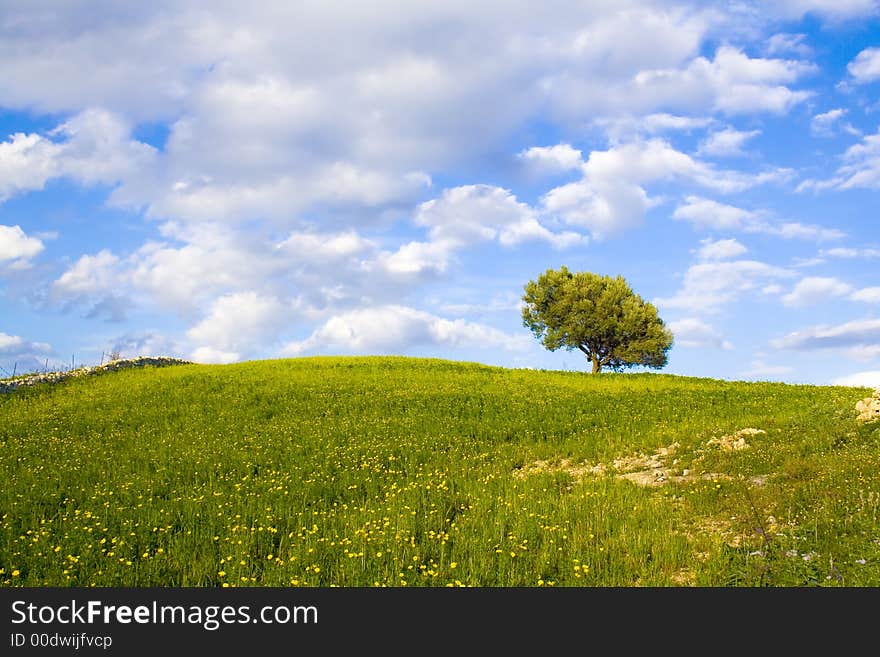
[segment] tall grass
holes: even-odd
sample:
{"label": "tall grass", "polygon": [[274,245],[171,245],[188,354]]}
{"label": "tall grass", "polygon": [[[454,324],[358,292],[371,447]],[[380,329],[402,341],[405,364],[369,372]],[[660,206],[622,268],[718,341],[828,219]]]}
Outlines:
{"label": "tall grass", "polygon": [[[403,358],[311,358],[129,371],[25,389],[0,397],[0,583],[7,586],[374,586],[705,586],[880,585],[880,427],[855,422],[854,403],[869,391],[851,388],[729,382],[651,374],[604,375],[492,368],[474,364]],[[616,457],[653,451],[678,441],[677,469],[710,474],[645,488],[617,478],[614,471],[581,477],[553,468],[522,476],[534,461],[611,464]],[[705,446],[709,439],[747,427],[763,429],[744,451],[727,452]]]}

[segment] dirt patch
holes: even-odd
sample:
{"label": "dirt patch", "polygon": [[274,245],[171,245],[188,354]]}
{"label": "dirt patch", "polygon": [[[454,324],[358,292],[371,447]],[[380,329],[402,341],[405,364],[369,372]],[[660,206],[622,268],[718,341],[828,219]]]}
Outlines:
{"label": "dirt patch", "polygon": [[681,568],[670,576],[670,581],[677,586],[691,587],[695,585],[696,579],[696,575],[693,569],[689,567]]}
{"label": "dirt patch", "polygon": [[588,475],[595,476],[600,476],[604,474],[606,468],[603,464],[591,465],[584,463],[575,463],[567,458],[555,460],[537,460],[531,464],[515,470],[513,474],[518,478],[524,478],[530,475],[546,473],[564,473],[569,475],[575,479],[579,480]]}
{"label": "dirt patch", "polygon": [[[575,462],[568,458],[539,460],[515,470],[513,474],[518,478],[524,478],[533,474],[550,473],[566,473],[577,481],[589,476],[596,477],[612,473],[619,479],[626,480],[638,485],[648,487],[657,487],[672,482],[679,483],[693,481],[698,479],[710,481],[731,480],[731,476],[723,473],[709,472],[696,472],[679,467],[679,459],[675,457],[681,443],[676,442],[667,446],[658,448],[653,454],[637,454],[617,458],[608,464],[603,463],[593,464],[585,462]],[[745,438],[767,433],[763,430],[752,428],[744,428],[730,435],[713,438],[706,443],[707,447],[717,447],[725,451],[740,451],[749,447]],[[749,480],[754,484],[760,486],[764,485],[767,479],[767,475],[760,475]],[[702,456],[698,456],[695,462],[702,460]]]}

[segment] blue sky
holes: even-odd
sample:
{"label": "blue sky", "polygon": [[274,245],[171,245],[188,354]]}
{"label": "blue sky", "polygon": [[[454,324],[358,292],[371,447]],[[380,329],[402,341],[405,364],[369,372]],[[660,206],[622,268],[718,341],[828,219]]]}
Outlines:
{"label": "blue sky", "polygon": [[876,229],[880,182],[880,7],[876,0],[786,0],[778,2],[484,2],[261,3],[260,12],[240,3],[0,2],[0,368],[30,370],[49,364],[98,362],[104,352],[176,356],[217,363],[316,354],[400,354],[470,360],[512,367],[586,370],[579,352],[546,352],[521,323],[519,305],[524,283],[557,266],[625,277],[640,295],[654,303],[676,337],[665,372],[715,378],[880,385],[880,238]]}

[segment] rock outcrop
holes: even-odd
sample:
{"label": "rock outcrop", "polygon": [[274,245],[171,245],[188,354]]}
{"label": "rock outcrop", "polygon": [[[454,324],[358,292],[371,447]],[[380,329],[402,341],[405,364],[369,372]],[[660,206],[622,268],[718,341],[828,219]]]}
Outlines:
{"label": "rock outcrop", "polygon": [[707,442],[707,446],[717,446],[724,451],[738,451],[746,449],[750,447],[746,440],[747,435],[748,437],[767,433],[763,430],[754,428],[744,428],[733,433],[733,434],[711,439]]}
{"label": "rock outcrop", "polygon": [[859,414],[857,419],[864,422],[868,422],[876,420],[880,420],[880,387],[874,391],[873,396],[861,400],[856,403],[856,410]]}

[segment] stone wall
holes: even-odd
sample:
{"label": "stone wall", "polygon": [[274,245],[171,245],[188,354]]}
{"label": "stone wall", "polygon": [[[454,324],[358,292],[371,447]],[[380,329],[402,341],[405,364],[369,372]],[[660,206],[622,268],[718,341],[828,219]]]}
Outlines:
{"label": "stone wall", "polygon": [[139,357],[128,359],[119,359],[97,366],[86,366],[70,370],[30,374],[10,379],[0,380],[0,393],[7,393],[21,387],[30,386],[42,383],[55,383],[72,378],[112,372],[125,369],[151,366],[155,367],[161,367],[173,365],[191,364],[190,361],[168,357]]}

